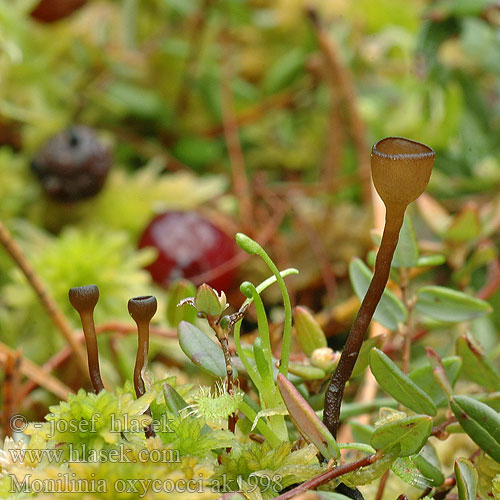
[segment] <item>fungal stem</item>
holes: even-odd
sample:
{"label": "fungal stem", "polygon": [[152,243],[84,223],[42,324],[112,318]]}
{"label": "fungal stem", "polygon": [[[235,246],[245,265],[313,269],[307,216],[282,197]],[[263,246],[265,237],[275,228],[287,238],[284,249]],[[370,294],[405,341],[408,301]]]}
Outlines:
{"label": "fungal stem", "polygon": [[341,403],[345,386],[351,375],[368,328],[376,308],[388,281],[392,259],[398,242],[399,232],[403,222],[403,214],[392,220],[387,212],[386,223],[380,247],[377,255],[374,274],[367,292],[360,307],[358,314],[350,332],[337,367],[328,387],[325,397],[325,409],[324,422],[335,437],[338,426]]}
{"label": "fungal stem", "polygon": [[94,310],[99,298],[99,291],[97,285],[87,285],[69,289],[69,300],[80,316],[83,330],[86,341],[88,362],[89,373],[94,392],[97,394],[105,388],[101,377],[99,365],[97,340],[93,315]]}
{"label": "fungal stem", "polygon": [[[128,310],[131,316],[137,324],[138,336],[138,347],[134,372],[134,387],[138,398],[145,394],[145,386],[143,378],[147,363],[149,347],[149,328],[150,322],[157,309],[157,299],[153,296],[142,296],[131,298],[128,303]],[[155,437],[152,423],[145,430],[146,437]],[[150,408],[148,408],[145,413],[150,416],[152,416]]]}
{"label": "fungal stem", "polygon": [[335,438],[339,424],[340,409],[345,387],[352,373],[367,330],[386,285],[389,277],[392,259],[397,245],[407,206],[422,194],[429,180],[435,155],[434,151],[426,145],[403,138],[391,137],[377,142],[372,149],[372,173],[374,184],[386,207],[386,220],[381,243],[377,255],[373,277],[350,332],[337,367],[331,379],[325,395],[324,422]]}

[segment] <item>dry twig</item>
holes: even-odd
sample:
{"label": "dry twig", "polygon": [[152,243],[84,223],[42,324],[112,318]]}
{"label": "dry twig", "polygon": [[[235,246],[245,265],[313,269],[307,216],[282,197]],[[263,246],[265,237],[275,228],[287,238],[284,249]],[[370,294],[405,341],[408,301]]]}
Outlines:
{"label": "dry twig", "polygon": [[37,295],[42,305],[55,326],[69,344],[76,357],[79,368],[84,376],[88,377],[87,363],[85,353],[83,347],[77,342],[72,329],[68,321],[32,266],[25,256],[20,247],[12,237],[5,225],[0,220],[0,242],[26,277],[29,283]]}
{"label": "dry twig", "polygon": [[[44,388],[55,395],[62,400],[66,400],[69,394],[73,392],[70,388],[48,373],[40,367],[26,358],[22,357],[19,369],[22,374],[30,379],[37,385]],[[15,351],[0,341],[0,363],[5,363],[9,354],[14,355]],[[17,398],[21,399],[21,395]]]}
{"label": "dry twig", "polygon": [[222,53],[221,64],[221,77],[220,81],[221,91],[221,108],[224,132],[231,168],[234,190],[239,204],[240,214],[245,232],[252,232],[252,195],[245,168],[245,164],[243,154],[239,137],[238,124],[234,108],[234,100],[231,88],[232,76],[230,62],[228,58],[230,43],[229,35],[224,32],[221,35],[221,49]]}

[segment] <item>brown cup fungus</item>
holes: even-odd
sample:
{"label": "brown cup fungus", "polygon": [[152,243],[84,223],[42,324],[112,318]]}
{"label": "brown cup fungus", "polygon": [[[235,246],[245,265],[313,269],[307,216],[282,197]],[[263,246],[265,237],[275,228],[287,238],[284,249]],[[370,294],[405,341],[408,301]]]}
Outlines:
{"label": "brown cup fungus", "polygon": [[351,375],[367,330],[389,278],[391,263],[397,244],[407,206],[421,195],[427,186],[436,154],[430,147],[412,140],[398,137],[389,137],[379,141],[372,147],[371,162],[372,177],[376,189],[386,207],[386,217],[383,235],[377,255],[373,277],[350,332],[337,367],[331,379],[325,395],[324,423],[335,437],[339,424],[340,408],[345,386]]}
{"label": "brown cup fungus", "polygon": [[396,137],[389,137],[379,141],[372,147],[371,162],[371,167],[373,182],[377,191],[388,210],[404,212],[409,204],[417,199],[424,191],[429,181],[436,153],[429,147],[421,143],[407,139]]}
{"label": "brown cup fungus", "polygon": [[76,309],[80,316],[87,347],[89,373],[92,385],[96,394],[105,388],[100,373],[95,326],[93,316],[93,312],[98,301],[99,297],[99,288],[95,285],[87,285],[69,289],[69,299],[73,307]]}
{"label": "brown cup fungus", "polygon": [[[153,296],[141,296],[139,297],[131,298],[128,303],[128,310],[137,325],[138,331],[138,347],[136,361],[134,371],[134,385],[137,397],[141,397],[145,392],[145,388],[143,376],[147,363],[149,347],[149,324],[157,309],[157,299]],[[146,429],[146,436],[149,437],[155,435],[151,424]],[[149,408],[146,413],[151,416],[151,412]]]}

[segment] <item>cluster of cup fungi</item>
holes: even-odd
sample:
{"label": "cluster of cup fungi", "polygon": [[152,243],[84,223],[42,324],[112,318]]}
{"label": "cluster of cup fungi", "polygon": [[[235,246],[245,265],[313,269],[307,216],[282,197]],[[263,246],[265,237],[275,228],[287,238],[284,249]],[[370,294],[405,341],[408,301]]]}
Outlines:
{"label": "cluster of cup fungi", "polygon": [[[104,386],[100,372],[96,334],[93,313],[99,298],[99,291],[97,285],[87,285],[69,289],[69,300],[80,316],[87,347],[89,372],[91,382],[96,395],[103,390]],[[149,348],[149,328],[150,322],[157,310],[157,301],[155,297],[150,295],[131,298],[128,303],[128,310],[137,325],[138,335],[138,347],[134,372],[134,388],[138,398],[145,394],[145,386],[143,376],[147,363]],[[145,430],[146,437],[151,437],[155,435],[151,423]],[[150,408],[145,413],[151,416]]]}
{"label": "cluster of cup fungi", "polygon": [[[369,325],[388,281],[392,261],[407,207],[423,193],[429,181],[436,153],[430,147],[415,141],[399,137],[389,137],[379,141],[373,146],[371,158],[371,168],[374,185],[386,208],[386,218],[381,243],[377,254],[373,278],[353,324],[339,362],[326,390],[323,421],[332,434],[336,436],[339,423],[340,408],[345,386],[351,375],[367,331]],[[99,297],[97,285],[88,285],[70,289],[69,296],[70,302],[80,315],[87,346],[90,378],[95,392],[99,393],[104,387],[100,373],[93,312]],[[157,309],[157,302],[155,296],[142,296],[129,299],[128,307],[129,313],[137,324],[138,334],[138,348],[134,372],[134,386],[138,398],[145,393],[143,374],[146,367],[149,347],[149,324]],[[363,498],[357,490],[353,490],[340,483],[337,491],[343,490],[351,498]],[[147,437],[155,436],[151,425],[144,430]]]}

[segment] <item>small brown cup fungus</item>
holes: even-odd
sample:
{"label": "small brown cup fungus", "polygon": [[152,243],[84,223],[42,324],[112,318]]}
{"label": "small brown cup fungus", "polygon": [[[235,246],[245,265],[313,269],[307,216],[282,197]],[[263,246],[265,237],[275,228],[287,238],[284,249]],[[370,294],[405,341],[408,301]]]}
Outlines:
{"label": "small brown cup fungus", "polygon": [[[138,331],[138,347],[136,361],[134,371],[134,385],[137,397],[141,397],[145,392],[145,388],[143,375],[146,368],[149,348],[149,324],[157,309],[157,299],[153,296],[141,296],[139,297],[131,298],[128,303],[128,310],[137,325]],[[155,435],[152,424],[145,429],[147,438]],[[151,416],[151,412],[149,408],[146,413]]]}
{"label": "small brown cup fungus", "polygon": [[429,181],[436,153],[429,147],[421,143],[407,139],[396,137],[389,137],[379,141],[372,147],[371,164],[372,176],[375,187],[383,201],[388,212],[404,213],[408,205],[419,197],[424,191]]}
{"label": "small brown cup fungus", "polygon": [[389,278],[391,263],[397,244],[407,206],[422,194],[428,183],[436,154],[430,147],[415,141],[398,137],[389,137],[379,141],[373,146],[371,158],[372,177],[375,187],[386,207],[386,220],[381,243],[377,255],[373,277],[350,332],[337,367],[331,379],[325,395],[324,423],[335,437],[339,422],[340,408],[345,386],[351,375],[367,330]]}
{"label": "small brown cup fungus", "polygon": [[87,285],[69,289],[69,299],[72,305],[80,315],[82,326],[86,341],[89,371],[91,381],[96,394],[105,388],[100,373],[95,326],[93,316],[93,312],[98,301],[99,297],[99,288],[95,285]]}

